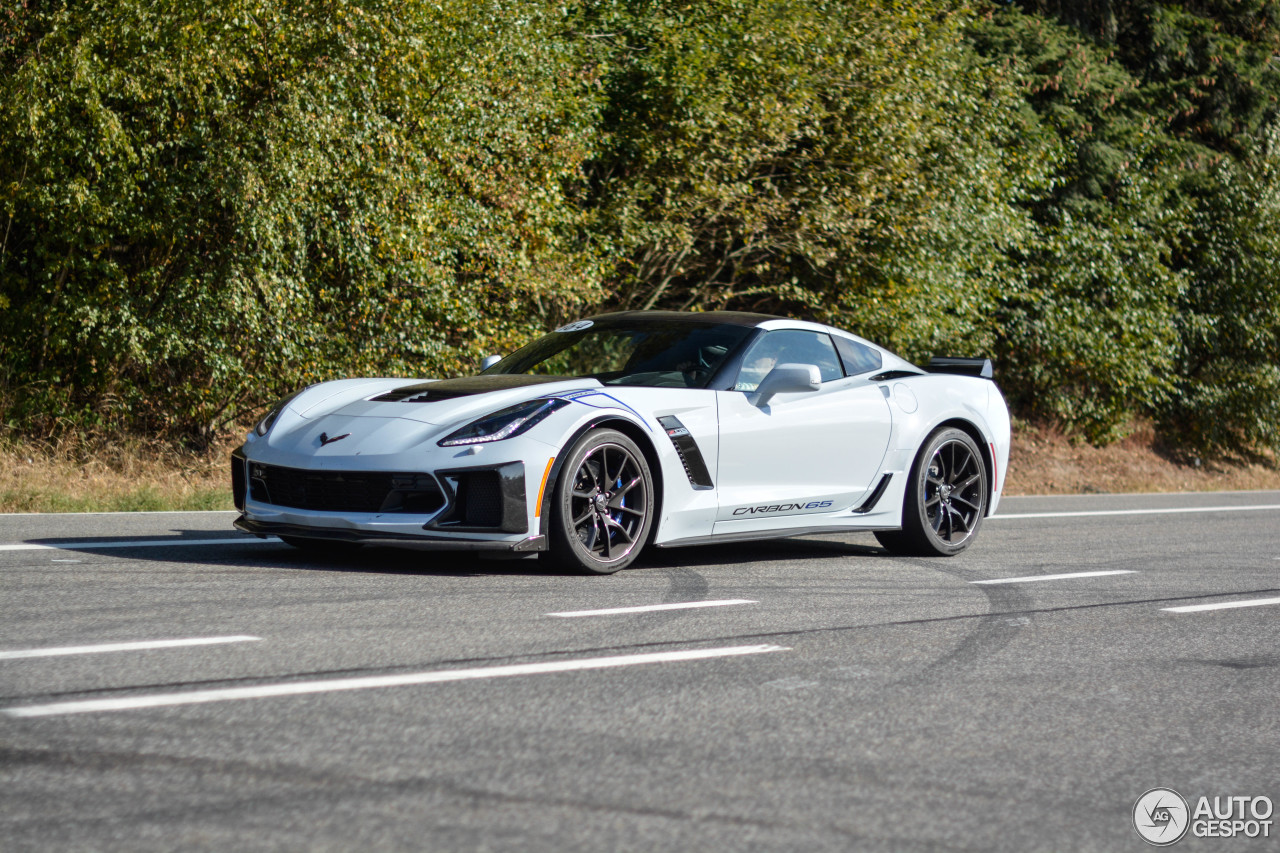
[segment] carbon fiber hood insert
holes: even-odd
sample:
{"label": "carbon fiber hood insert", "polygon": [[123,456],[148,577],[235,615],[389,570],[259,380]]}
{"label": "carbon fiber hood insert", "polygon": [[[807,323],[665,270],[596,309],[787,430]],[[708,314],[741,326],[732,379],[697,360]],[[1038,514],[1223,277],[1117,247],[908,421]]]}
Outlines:
{"label": "carbon fiber hood insert", "polygon": [[519,374],[496,374],[465,377],[406,385],[372,398],[370,402],[399,402],[422,403],[470,396],[514,388],[565,381],[568,377],[546,376]]}

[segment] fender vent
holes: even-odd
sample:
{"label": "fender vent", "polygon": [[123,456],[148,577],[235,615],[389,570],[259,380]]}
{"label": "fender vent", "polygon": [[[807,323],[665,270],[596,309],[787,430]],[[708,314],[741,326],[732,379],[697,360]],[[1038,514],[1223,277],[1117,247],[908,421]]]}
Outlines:
{"label": "fender vent", "polygon": [[688,429],[675,416],[662,416],[657,419],[672,442],[681,460],[689,482],[697,490],[705,490],[713,488],[713,483],[704,459],[699,448]]}

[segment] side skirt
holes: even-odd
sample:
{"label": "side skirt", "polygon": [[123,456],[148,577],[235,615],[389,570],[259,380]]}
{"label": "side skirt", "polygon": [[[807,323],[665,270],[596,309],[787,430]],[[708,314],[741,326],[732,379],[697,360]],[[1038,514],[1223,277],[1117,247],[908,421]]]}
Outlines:
{"label": "side skirt", "polygon": [[899,528],[886,528],[852,527],[844,528],[829,526],[822,526],[733,533],[684,538],[656,544],[657,548],[668,548],[717,544],[787,538],[806,535],[825,534],[838,534],[856,532],[873,532],[877,530]]}

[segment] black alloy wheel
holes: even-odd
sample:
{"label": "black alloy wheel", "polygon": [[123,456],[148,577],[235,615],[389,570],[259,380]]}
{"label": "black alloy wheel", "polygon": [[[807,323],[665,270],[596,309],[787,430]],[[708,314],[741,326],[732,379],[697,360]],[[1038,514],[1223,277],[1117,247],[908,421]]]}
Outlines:
{"label": "black alloy wheel", "polygon": [[635,443],[622,433],[607,429],[588,432],[569,451],[555,490],[550,532],[551,544],[550,557],[561,565],[594,574],[610,574],[634,562],[646,542],[651,528],[654,502],[651,472],[643,453]]}
{"label": "black alloy wheel", "polygon": [[902,554],[951,556],[964,550],[975,538],[985,515],[988,496],[987,471],[978,446],[967,432],[952,428],[943,428],[934,432],[924,444],[914,464],[904,504],[902,530],[877,532],[876,537],[891,552]]}

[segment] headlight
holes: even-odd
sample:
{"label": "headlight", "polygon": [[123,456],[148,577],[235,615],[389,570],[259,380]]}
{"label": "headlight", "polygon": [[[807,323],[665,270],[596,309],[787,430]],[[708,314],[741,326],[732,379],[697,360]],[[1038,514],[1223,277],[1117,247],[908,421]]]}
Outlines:
{"label": "headlight", "polygon": [[495,412],[456,431],[438,442],[438,446],[445,447],[499,441],[522,434],[562,407],[568,405],[568,401],[557,398],[533,400]]}
{"label": "headlight", "polygon": [[279,416],[288,404],[306,389],[302,389],[278,401],[258,423],[254,428],[254,432],[259,436],[265,436],[270,430]]}

